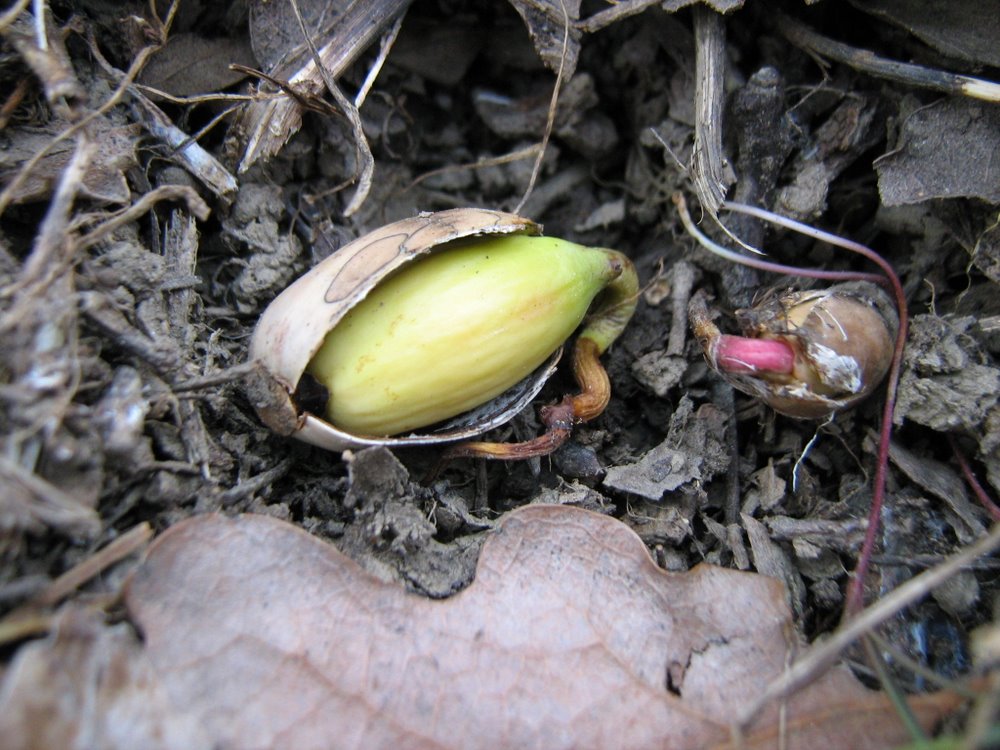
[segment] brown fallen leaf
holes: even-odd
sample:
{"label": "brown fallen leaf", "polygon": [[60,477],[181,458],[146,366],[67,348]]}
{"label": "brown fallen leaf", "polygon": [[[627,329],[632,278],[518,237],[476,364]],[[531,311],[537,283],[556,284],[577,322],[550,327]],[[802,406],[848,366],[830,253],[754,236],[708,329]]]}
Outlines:
{"label": "brown fallen leaf", "polygon": [[[729,719],[787,666],[799,644],[786,639],[794,632],[780,583],[766,577],[702,565],[683,575],[658,570],[637,537],[617,520],[565,506],[529,506],[509,514],[483,547],[474,584],[448,601],[427,600],[375,579],[331,547],[289,524],[261,516],[201,516],[175,525],[158,540],[126,592],[127,607],[145,636],[146,654],[178,709],[196,714],[212,739],[222,748],[323,747],[494,748],[498,747],[689,748],[727,745]],[[779,725],[777,706],[763,713],[744,743],[772,745],[783,725],[787,747],[883,748],[907,739],[899,721],[881,695],[866,690],[844,669],[836,668],[789,700]],[[940,710],[926,709],[921,720],[932,724]]]}
{"label": "brown fallen leaf", "polygon": [[124,624],[108,627],[99,611],[72,607],[60,615],[49,638],[22,647],[6,671],[0,690],[0,746],[7,750],[32,750],[36,748],[88,749],[207,750],[213,746],[194,716],[171,706],[130,627]]}
{"label": "brown fallen leaf", "polygon": [[157,51],[143,70],[139,79],[143,84],[178,97],[201,95],[220,91],[233,85],[245,78],[245,73],[230,69],[231,62],[249,66],[256,64],[248,38],[231,38],[210,39],[194,33],[172,34],[165,45]]}

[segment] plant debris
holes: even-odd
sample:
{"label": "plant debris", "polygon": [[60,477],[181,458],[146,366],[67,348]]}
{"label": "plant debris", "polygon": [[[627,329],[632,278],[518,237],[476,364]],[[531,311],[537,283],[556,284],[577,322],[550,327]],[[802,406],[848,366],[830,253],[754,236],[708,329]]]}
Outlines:
{"label": "plant debris", "polygon": [[[598,746],[827,746],[827,734],[859,747],[947,740],[987,747],[997,694],[995,525],[1000,519],[1000,187],[997,22],[976,0],[746,3],[739,0],[598,2],[421,0],[108,3],[101,0],[18,0],[0,14],[0,610],[0,737],[68,747],[217,747],[244,731],[259,746],[280,746],[342,720],[368,744],[425,742]],[[510,464],[444,457],[433,444],[331,453],[272,433],[259,421],[246,386],[257,370],[247,346],[258,317],[278,291],[351,241],[401,219],[457,208],[512,212],[571,242],[624,252],[640,274],[634,317],[602,358],[612,388],[609,404],[551,455]],[[896,275],[893,306],[912,321],[894,377],[826,422],[791,419],[732,387],[707,365],[688,319],[693,299],[723,336],[741,333],[736,313],[770,299],[817,294],[850,276],[881,285]],[[488,442],[523,443],[547,431],[541,412],[576,390],[569,356],[520,396],[528,406],[482,436]],[[150,529],[161,535],[145,564],[136,555]],[[238,681],[219,658],[241,658]]]}
{"label": "plant debris", "polygon": [[[81,655],[121,660],[125,669],[103,678],[109,706],[134,733],[127,738],[142,747],[161,727],[137,720],[166,707],[175,733],[158,746],[187,747],[202,732],[215,747],[320,746],[334,736],[367,747],[510,747],[536,743],[551,747],[676,747],[727,746],[732,707],[747,703],[760,687],[783,670],[789,652],[797,649],[781,587],[766,577],[705,566],[674,575],[657,569],[639,540],[616,520],[572,508],[535,506],[510,513],[483,548],[473,585],[448,601],[429,601],[366,574],[345,556],[288,524],[259,516],[201,516],[176,525],[156,542],[127,591],[126,603],[145,640],[141,648],[120,631],[82,627],[81,638],[107,639]],[[768,742],[782,727],[792,747],[883,748],[906,738],[904,727],[883,716],[885,698],[863,686],[839,667],[780,706],[771,706],[745,733],[749,747]],[[44,701],[52,692],[33,673],[66,647],[60,640],[25,653],[2,716],[22,716],[22,700]],[[72,738],[82,731],[75,710],[53,714],[36,730]],[[93,673],[70,670],[63,678],[75,695],[85,694]],[[944,705],[922,700],[913,704],[922,722],[933,722]]]}

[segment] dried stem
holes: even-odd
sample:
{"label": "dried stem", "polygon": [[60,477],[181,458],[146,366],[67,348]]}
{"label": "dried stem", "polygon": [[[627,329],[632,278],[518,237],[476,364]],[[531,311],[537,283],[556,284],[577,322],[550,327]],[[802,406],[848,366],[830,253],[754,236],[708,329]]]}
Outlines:
{"label": "dried stem", "polygon": [[565,63],[568,49],[570,30],[570,22],[568,12],[564,0],[559,0],[563,16],[564,32],[560,62],[550,101],[546,125],[542,140],[539,145],[529,182],[519,202],[513,209],[513,213],[518,214],[522,211],[530,196],[537,181],[545,154],[554,126],[559,96],[562,86]]}
{"label": "dried stem", "polygon": [[687,338],[688,322],[688,307],[695,279],[694,267],[688,261],[680,260],[673,264],[671,271],[671,323],[666,350],[667,354],[673,356],[679,356],[683,354]]}
{"label": "dried stem", "polygon": [[132,222],[149,211],[159,202],[167,200],[181,200],[185,202],[189,211],[202,221],[207,219],[210,211],[208,206],[193,188],[182,185],[164,185],[145,193],[139,200],[110,217],[80,238],[77,244],[78,250],[90,247],[118,228]]}
{"label": "dried stem", "polygon": [[27,607],[48,607],[56,604],[84,583],[140,549],[149,542],[153,535],[152,529],[148,523],[142,522],[115,539],[107,545],[61,575],[28,603]]}
{"label": "dried stem", "polygon": [[641,13],[651,6],[660,5],[660,0],[621,0],[612,4],[606,8],[577,23],[578,28],[587,33],[593,33],[627,18]]}
{"label": "dried stem", "polygon": [[1000,102],[1000,83],[934,69],[914,64],[901,62],[880,57],[868,50],[858,49],[819,34],[788,16],[775,11],[778,30],[792,43],[808,51],[847,65],[856,70],[907,85],[953,94],[959,94],[991,102]]}
{"label": "dried stem", "polygon": [[727,167],[722,148],[722,117],[725,101],[726,56],[725,27],[721,14],[700,4],[693,8],[695,47],[695,94],[695,137],[690,174],[694,189],[705,211],[714,217],[724,198],[727,187],[732,181],[732,173]]}
{"label": "dried stem", "polygon": [[27,7],[31,0],[19,0],[15,4],[5,11],[0,16],[0,33],[6,30],[14,21]]}
{"label": "dried stem", "polygon": [[405,8],[394,22],[392,27],[382,38],[378,55],[376,59],[369,68],[365,79],[354,98],[354,106],[359,109],[366,99],[393,47],[400,31],[406,14]]}

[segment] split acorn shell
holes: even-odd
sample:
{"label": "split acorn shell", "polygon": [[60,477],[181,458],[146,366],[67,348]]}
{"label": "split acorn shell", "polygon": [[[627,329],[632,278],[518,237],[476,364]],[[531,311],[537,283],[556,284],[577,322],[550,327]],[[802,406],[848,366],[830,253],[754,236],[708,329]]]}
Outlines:
{"label": "split acorn shell", "polygon": [[[529,403],[554,369],[562,342],[577,328],[591,302],[628,261],[614,251],[586,248],[553,238],[541,238],[540,226],[522,217],[485,209],[456,209],[418,216],[386,225],[344,246],[291,284],[264,310],[252,337],[249,355],[258,365],[247,391],[263,422],[276,431],[333,451],[368,445],[401,445],[446,442],[470,438],[505,422]],[[329,399],[325,415],[302,408],[298,391],[307,372],[325,386]],[[425,434],[400,434],[454,416],[454,423]],[[478,302],[484,297],[496,298],[502,314]]]}
{"label": "split acorn shell", "polygon": [[735,311],[746,341],[781,342],[788,353],[789,367],[784,371],[755,370],[752,365],[740,365],[734,355],[743,344],[732,345],[733,337],[724,336],[709,318],[703,297],[692,298],[690,314],[693,327],[710,365],[737,389],[759,398],[780,414],[802,419],[821,419],[855,405],[876,390],[890,369],[898,325],[898,317],[888,296],[878,287],[868,282],[847,282],[824,289],[785,292],[768,296],[752,308]]}

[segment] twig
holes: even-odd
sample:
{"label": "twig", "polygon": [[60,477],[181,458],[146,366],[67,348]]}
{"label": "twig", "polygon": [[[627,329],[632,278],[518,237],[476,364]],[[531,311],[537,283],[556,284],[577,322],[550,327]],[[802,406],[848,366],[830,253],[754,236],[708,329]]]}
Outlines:
{"label": "twig", "polygon": [[778,29],[792,43],[807,50],[842,63],[856,70],[907,85],[953,94],[959,94],[991,102],[1000,102],[1000,84],[986,80],[952,73],[880,57],[870,51],[853,47],[818,34],[806,26],[775,10]]}
{"label": "twig", "polygon": [[246,362],[212,374],[185,381],[172,385],[171,389],[174,394],[199,390],[219,385],[223,385],[240,379],[255,372],[257,366],[252,362]]}
{"label": "twig", "polygon": [[[176,279],[194,278],[197,282],[198,233],[194,217],[182,210],[174,209],[171,214],[164,233],[163,244],[163,253],[169,275]],[[190,315],[197,296],[191,286],[174,287],[168,291],[164,289],[165,295],[167,326],[170,333],[182,349],[189,350],[193,349],[196,335],[195,328],[190,322]]]}
{"label": "twig", "polygon": [[44,51],[48,49],[45,25],[45,17],[46,13],[45,0],[33,0],[33,8],[36,42],[39,49]]}
{"label": "twig", "polygon": [[734,390],[730,384],[720,379],[713,381],[712,394],[712,402],[725,412],[728,427],[724,435],[724,442],[729,455],[730,467],[725,479],[724,519],[728,529],[740,529],[741,489],[741,482],[739,440],[739,423],[736,413]]}
{"label": "twig", "polygon": [[47,210],[45,218],[35,239],[32,251],[23,268],[20,283],[26,286],[39,281],[44,274],[68,259],[70,252],[74,247],[67,232],[73,203],[97,148],[85,131],[80,131],[77,136],[75,149],[71,159],[62,172],[58,186]]}
{"label": "twig", "polygon": [[24,606],[35,608],[45,608],[57,603],[84,583],[144,546],[153,537],[153,532],[148,523],[142,522],[81,562],[62,574],[40,593]]}
{"label": "twig", "polygon": [[666,350],[667,355],[678,356],[683,354],[688,331],[688,305],[695,278],[695,272],[693,266],[687,261],[681,260],[673,265],[671,273],[671,323]]}
{"label": "twig", "polygon": [[48,104],[64,118],[71,121],[78,120],[82,114],[86,99],[86,94],[76,75],[60,34],[55,33],[50,44],[48,29],[54,23],[43,2],[36,2],[33,14],[17,16],[9,25],[0,25],[0,33],[42,84]]}
{"label": "twig", "polygon": [[[129,91],[134,103],[133,109],[142,125],[154,136],[173,150],[172,156],[197,177],[219,197],[224,197],[236,191],[238,183],[235,177],[213,156],[198,143],[198,136],[191,136],[177,127],[160,108],[134,88]],[[221,115],[210,124],[218,122]]]}
{"label": "twig", "polygon": [[164,185],[146,193],[137,201],[125,209],[117,213],[80,238],[77,243],[78,249],[84,249],[92,246],[116,229],[133,221],[151,210],[157,203],[167,200],[184,200],[190,212],[203,221],[208,218],[210,211],[209,207],[196,191],[188,186],[180,185]]}
{"label": "twig", "polygon": [[725,28],[721,15],[704,6],[698,4],[694,9],[694,29],[696,46],[695,71],[696,122],[694,147],[690,172],[694,189],[705,211],[714,218],[724,198],[726,190],[731,180],[727,178],[722,146],[722,116],[725,99]]}
{"label": "twig", "polygon": [[31,0],[19,0],[0,16],[0,33],[4,32],[27,7]]}
{"label": "twig", "polygon": [[382,37],[378,56],[369,68],[364,81],[355,96],[354,105],[359,110],[365,101],[370,90],[378,76],[397,38],[406,14],[406,8],[398,17],[389,31]]}
{"label": "twig", "polygon": [[84,291],[79,293],[79,307],[82,313],[99,329],[120,347],[142,359],[149,364],[162,376],[169,381],[184,373],[186,364],[174,339],[163,337],[153,339],[132,325],[118,309],[112,306],[102,293],[94,291]]}
{"label": "twig", "polygon": [[50,630],[54,616],[49,613],[31,613],[17,618],[6,617],[0,621],[0,645],[11,644],[24,639],[45,634]]}
{"label": "twig", "polygon": [[22,509],[21,504],[16,502],[19,493],[12,491],[14,487],[20,487],[34,500],[24,509],[30,517],[66,534],[92,538],[99,533],[101,526],[97,513],[57,487],[4,456],[0,456],[0,474],[7,488],[4,493],[4,505],[16,505],[12,510],[17,515]]}
{"label": "twig", "polygon": [[973,545],[950,557],[937,567],[919,574],[846,621],[825,640],[810,647],[798,661],[764,689],[760,695],[739,711],[735,725],[744,730],[748,728],[762,709],[773,701],[783,699],[815,678],[837,659],[844,650],[860,637],[917,600],[980,557],[987,555],[1000,546],[1000,524],[996,524],[986,537]]}
{"label": "twig", "polygon": [[609,7],[592,15],[576,24],[577,28],[587,33],[592,33],[604,28],[624,19],[643,12],[650,7],[661,4],[661,0],[624,0],[620,2],[615,2]]}
{"label": "twig", "polygon": [[592,178],[592,171],[586,164],[576,163],[559,170],[551,177],[536,185],[527,203],[518,209],[523,215],[531,217],[542,217],[552,204],[565,200],[566,196],[570,194],[574,188]]}
{"label": "twig", "polygon": [[[174,150],[171,155],[175,158],[219,197],[225,197],[236,190],[238,183],[225,167],[199,144],[198,140],[236,107],[228,108],[219,113],[195,135],[191,136],[178,128],[162,110],[141,92],[146,88],[133,83],[127,89],[133,100],[132,108],[137,120],[154,136]],[[122,80],[125,75],[106,60],[91,28],[87,40],[91,53],[107,75],[116,80]],[[200,97],[207,102],[224,98],[223,95]]]}
{"label": "twig", "polygon": [[241,481],[234,487],[223,492],[219,496],[219,500],[222,506],[227,508],[251,495],[255,494],[265,487],[269,487],[286,474],[295,463],[293,459],[286,458],[274,466],[248,479]]}
{"label": "twig", "polygon": [[541,144],[534,144],[523,148],[497,157],[484,157],[468,164],[449,165],[434,169],[417,176],[404,190],[410,190],[426,180],[442,174],[447,174],[501,165],[523,160],[535,156],[541,149]]}
{"label": "twig", "polygon": [[149,541],[153,533],[148,523],[142,522],[54,580],[36,596],[10,613],[0,621],[0,644],[8,644],[24,638],[45,633],[51,628],[52,615],[44,610],[56,604],[84,583],[139,549]]}
{"label": "twig", "polygon": [[[148,96],[182,106],[187,106],[205,103],[226,102],[233,102],[239,104],[254,102],[267,101],[281,95],[277,93],[267,93],[257,92],[248,94],[226,93],[219,92],[186,96],[178,96],[146,84],[136,83],[132,86],[133,91],[138,91]],[[241,70],[234,63],[228,67],[232,70]]]}

